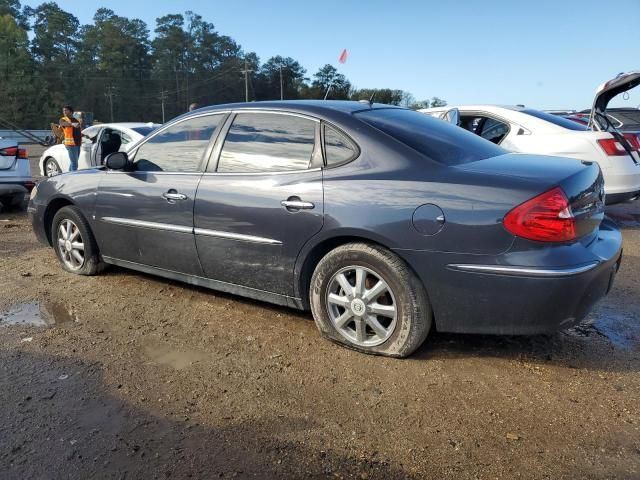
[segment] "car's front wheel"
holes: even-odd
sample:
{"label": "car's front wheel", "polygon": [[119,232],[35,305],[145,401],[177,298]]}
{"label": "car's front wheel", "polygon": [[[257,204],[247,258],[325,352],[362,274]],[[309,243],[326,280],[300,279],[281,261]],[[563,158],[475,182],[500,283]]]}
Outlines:
{"label": "car's front wheel", "polygon": [[318,264],[311,280],[310,301],[314,319],[320,331],[325,337],[362,352],[396,357],[408,356],[423,343],[430,329],[432,313],[427,295],[420,281],[403,260],[392,252],[379,246],[362,243],[351,243],[339,247],[329,252]]}
{"label": "car's front wheel", "polygon": [[72,273],[83,275],[93,275],[101,271],[104,265],[100,257],[98,247],[92,232],[86,220],[79,209],[74,206],[67,206],[60,209],[54,217],[52,224],[52,243],[57,256],[64,269]]}
{"label": "car's front wheel", "polygon": [[61,173],[61,169],[56,160],[52,158],[48,158],[45,162],[45,174],[47,177],[51,177],[57,175]]}

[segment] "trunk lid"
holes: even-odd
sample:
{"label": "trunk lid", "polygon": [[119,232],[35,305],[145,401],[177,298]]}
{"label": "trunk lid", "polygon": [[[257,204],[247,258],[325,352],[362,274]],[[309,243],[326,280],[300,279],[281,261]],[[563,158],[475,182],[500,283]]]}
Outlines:
{"label": "trunk lid", "polygon": [[621,73],[613,79],[609,80],[598,87],[589,118],[588,124],[589,128],[605,131],[616,131],[611,121],[606,117],[605,112],[610,101],[616,96],[640,85],[640,71],[633,71],[626,73]]}
{"label": "trunk lid", "polygon": [[578,238],[584,237],[596,231],[604,217],[605,196],[604,181],[599,165],[595,162],[583,161],[567,158],[513,153],[490,158],[454,167],[454,168],[466,171],[529,179],[530,184],[535,183],[537,192],[541,194],[555,187],[560,187],[568,199],[575,222],[576,231]]}

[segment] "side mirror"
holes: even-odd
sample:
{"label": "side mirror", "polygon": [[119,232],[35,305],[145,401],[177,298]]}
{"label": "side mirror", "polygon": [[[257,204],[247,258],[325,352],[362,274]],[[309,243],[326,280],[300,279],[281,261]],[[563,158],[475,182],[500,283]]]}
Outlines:
{"label": "side mirror", "polygon": [[460,124],[460,113],[458,109],[456,108],[452,108],[446,112],[442,118],[444,120],[454,125],[459,126]]}
{"label": "side mirror", "polygon": [[127,170],[130,165],[130,162],[126,153],[122,152],[115,152],[108,155],[105,160],[105,164],[108,170]]}

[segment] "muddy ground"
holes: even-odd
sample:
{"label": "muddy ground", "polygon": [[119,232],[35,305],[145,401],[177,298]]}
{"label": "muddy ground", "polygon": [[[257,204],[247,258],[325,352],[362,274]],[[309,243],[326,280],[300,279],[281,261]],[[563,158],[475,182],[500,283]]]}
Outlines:
{"label": "muddy ground", "polygon": [[551,336],[525,338],[432,334],[422,348],[408,360],[396,360],[362,355],[321,340],[309,313],[275,307],[114,267],[95,277],[77,277],[61,270],[51,249],[36,243],[25,212],[0,212],[0,479],[98,478],[131,479],[152,478],[550,478],[640,478],[640,203],[608,209],[623,227],[626,254],[613,291],[598,306],[583,326]]}

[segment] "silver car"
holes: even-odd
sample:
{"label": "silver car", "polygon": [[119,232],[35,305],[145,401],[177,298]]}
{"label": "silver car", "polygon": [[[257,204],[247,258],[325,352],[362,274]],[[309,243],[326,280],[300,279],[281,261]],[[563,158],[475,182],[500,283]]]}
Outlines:
{"label": "silver car", "polygon": [[21,205],[25,198],[25,194],[29,193],[34,185],[31,174],[29,161],[26,149],[20,147],[15,140],[0,139],[0,206],[9,207]]}

